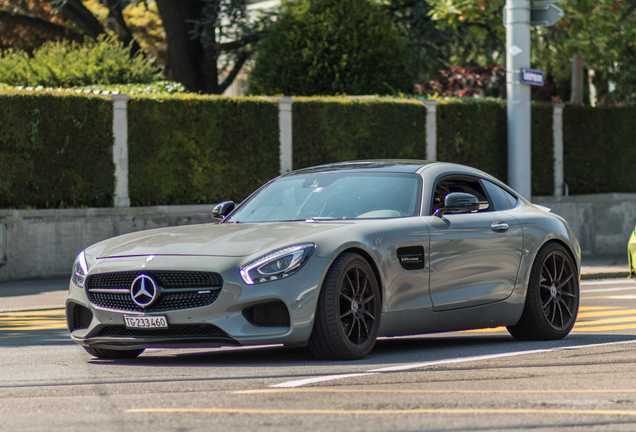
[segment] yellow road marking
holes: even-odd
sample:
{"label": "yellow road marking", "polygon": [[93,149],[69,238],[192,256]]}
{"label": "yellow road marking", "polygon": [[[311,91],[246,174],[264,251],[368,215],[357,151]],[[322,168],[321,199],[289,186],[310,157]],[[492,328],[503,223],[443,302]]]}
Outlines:
{"label": "yellow road marking", "polygon": [[27,335],[18,335],[4,336],[0,336],[0,339],[16,338],[33,337],[40,336],[44,336],[40,334],[29,334]]}
{"label": "yellow road marking", "polygon": [[461,331],[459,332],[472,333],[487,333],[507,331],[506,327],[501,326],[503,327],[489,328],[481,329],[467,330]]}
{"label": "yellow road marking", "polygon": [[618,394],[623,393],[636,393],[636,389],[569,389],[535,390],[462,390],[414,389],[364,389],[342,388],[310,387],[298,388],[262,389],[234,391],[233,394],[263,394],[286,393],[366,393],[409,394],[549,394],[583,394],[606,393]]}
{"label": "yellow road marking", "polygon": [[631,317],[611,318],[598,320],[586,321],[576,323],[575,327],[606,324],[621,323],[632,322],[636,322],[636,315]]}
{"label": "yellow road marking", "polygon": [[34,330],[57,329],[62,329],[67,328],[66,322],[62,324],[53,324],[33,326],[6,327],[0,327],[0,331],[30,331]]}
{"label": "yellow road marking", "polygon": [[630,325],[626,325],[606,326],[588,327],[580,328],[574,327],[573,331],[586,332],[603,332],[610,331],[623,330],[636,329],[636,324],[632,324]]}
{"label": "yellow road marking", "polygon": [[581,306],[580,308],[579,306],[579,311],[584,311],[603,310],[620,309],[624,309],[624,307],[604,307],[598,306],[600,307],[585,306]]}
{"label": "yellow road marking", "polygon": [[[53,329],[62,329],[67,327],[64,309],[57,308],[53,310],[0,313],[0,333],[4,331],[27,331]],[[18,336],[10,336],[13,337],[20,337]]]}
{"label": "yellow road marking", "polygon": [[578,314],[578,318],[586,318],[597,317],[608,316],[631,315],[636,315],[636,309],[626,309],[624,310],[612,310],[608,311],[590,312],[585,312]]}
{"label": "yellow road marking", "polygon": [[596,410],[574,409],[465,409],[458,408],[448,409],[416,409],[356,410],[322,409],[257,409],[235,408],[137,408],[124,411],[130,413],[213,413],[236,414],[271,414],[278,415],[283,414],[346,415],[380,415],[403,414],[515,414],[548,414],[561,415],[565,414],[574,415],[601,415],[624,416],[636,416],[636,410]]}
{"label": "yellow road marking", "polygon": [[42,316],[51,315],[64,315],[66,309],[62,308],[56,308],[56,309],[36,311],[14,312],[8,312],[0,313],[0,318],[5,316],[9,317],[16,316],[35,316],[44,315]]}

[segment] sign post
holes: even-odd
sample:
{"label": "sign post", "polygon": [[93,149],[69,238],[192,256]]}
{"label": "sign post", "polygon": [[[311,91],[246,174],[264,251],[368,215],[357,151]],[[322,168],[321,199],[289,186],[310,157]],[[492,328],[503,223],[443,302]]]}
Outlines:
{"label": "sign post", "polygon": [[521,69],[530,69],[530,51],[531,47],[530,34],[530,18],[531,0],[507,0],[504,12],[504,21],[506,28],[506,74],[507,108],[508,166],[508,184],[526,199],[531,199],[531,153],[530,149],[531,137],[531,88],[521,83]]}
{"label": "sign post", "polygon": [[545,0],[541,1],[521,0],[507,0],[503,15],[504,23],[506,30],[506,80],[507,102],[508,172],[508,184],[525,198],[530,200],[531,196],[531,85],[543,85],[543,75],[541,71],[532,70],[530,62],[531,45],[530,40],[530,26],[549,26],[554,24],[563,17],[563,11],[551,4],[562,0]]}

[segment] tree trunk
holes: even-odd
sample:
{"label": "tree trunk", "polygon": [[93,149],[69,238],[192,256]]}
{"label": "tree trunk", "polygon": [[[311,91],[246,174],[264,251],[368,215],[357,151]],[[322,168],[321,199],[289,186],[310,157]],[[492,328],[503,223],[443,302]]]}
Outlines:
{"label": "tree trunk", "polygon": [[200,19],[205,5],[204,1],[190,0],[157,0],[156,2],[166,31],[167,41],[168,64],[166,68],[166,74],[169,79],[180,82],[190,91],[206,93],[216,93],[217,87],[217,76],[216,55],[203,47],[199,38],[193,36],[194,25],[193,21]]}
{"label": "tree trunk", "polygon": [[584,63],[583,58],[581,54],[574,54],[572,60],[571,90],[571,98],[570,102],[577,104],[583,104],[584,90]]}

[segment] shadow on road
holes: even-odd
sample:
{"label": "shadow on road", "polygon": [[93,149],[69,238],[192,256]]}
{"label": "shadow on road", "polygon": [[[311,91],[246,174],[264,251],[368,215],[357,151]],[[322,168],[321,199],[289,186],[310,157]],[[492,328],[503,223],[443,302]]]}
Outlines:
{"label": "shadow on road", "polygon": [[138,366],[152,366],[236,368],[258,366],[287,368],[291,366],[306,367],[343,365],[352,366],[361,366],[365,370],[399,364],[417,363],[448,359],[557,348],[599,344],[626,341],[636,341],[636,335],[594,335],[576,334],[559,341],[533,342],[519,342],[506,335],[466,335],[459,333],[442,334],[411,337],[404,337],[379,340],[370,355],[359,361],[324,361],[315,359],[307,348],[275,346],[236,348],[232,347],[182,352],[178,350],[148,350],[138,359],[122,361],[93,359],[88,362],[95,364],[112,364]]}

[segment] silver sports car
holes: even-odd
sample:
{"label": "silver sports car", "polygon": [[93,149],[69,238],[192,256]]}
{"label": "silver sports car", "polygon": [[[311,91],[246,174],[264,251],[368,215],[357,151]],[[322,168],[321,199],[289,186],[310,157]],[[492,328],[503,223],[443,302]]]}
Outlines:
{"label": "silver sports car", "polygon": [[236,207],[231,201],[218,204],[211,215],[221,222],[136,232],[97,243],[79,254],[73,268],[66,308],[67,322],[72,339],[98,358],[133,358],[149,347],[204,347],[259,344],[306,345],[317,357],[327,359],[359,359],[371,352],[377,337],[506,326],[513,337],[523,340],[551,340],[566,337],[575,323],[579,302],[580,247],[567,223],[546,208],[533,205],[492,176],[470,167],[448,163],[391,160],[338,163],[293,171],[267,183]]}

